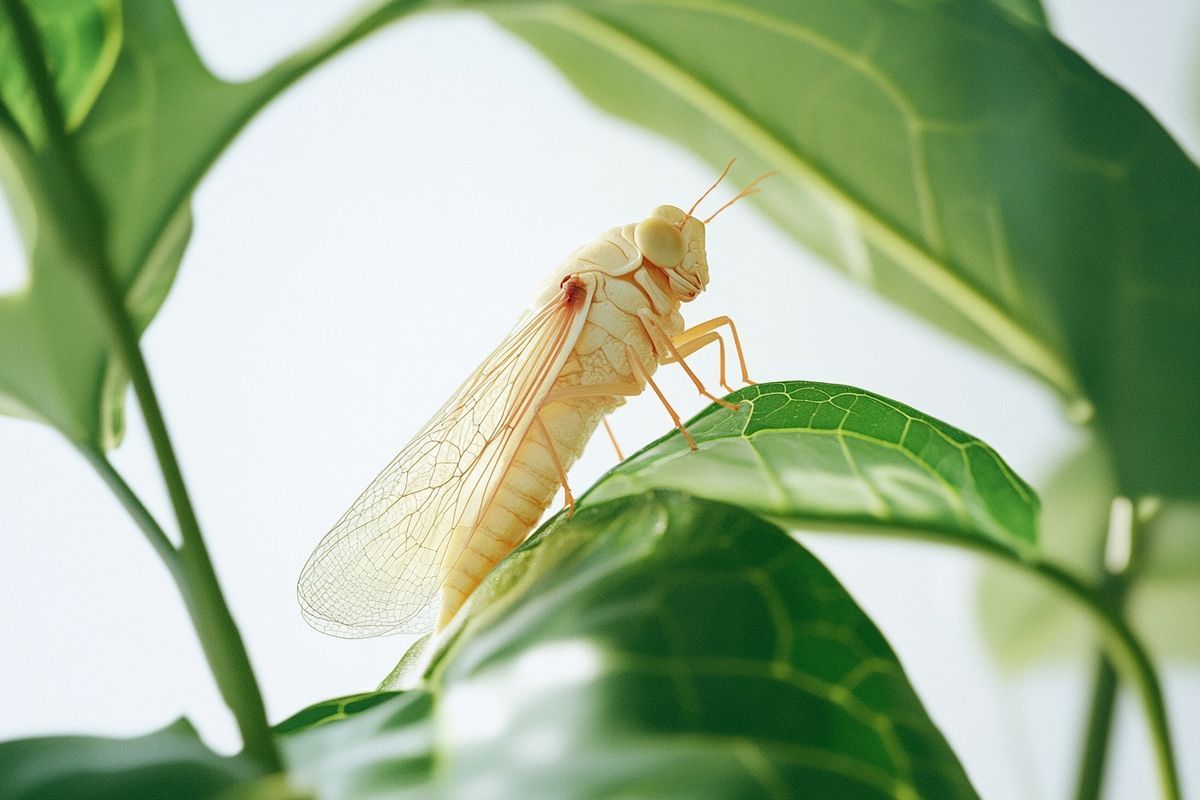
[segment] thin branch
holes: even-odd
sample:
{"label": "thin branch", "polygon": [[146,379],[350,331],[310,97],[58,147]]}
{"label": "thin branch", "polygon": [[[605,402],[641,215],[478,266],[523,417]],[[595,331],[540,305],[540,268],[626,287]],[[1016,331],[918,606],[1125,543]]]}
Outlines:
{"label": "thin branch", "polygon": [[[167,566],[181,571],[177,580],[204,652],[223,698],[236,718],[246,753],[270,772],[279,771],[283,766],[267,719],[261,695],[246,649],[221,591],[198,524],[138,340],[138,336],[107,258],[105,215],[81,167],[73,142],[66,132],[64,116],[47,65],[39,32],[22,0],[4,0],[47,131],[46,154],[50,161],[43,177],[53,193],[53,209],[64,232],[69,235],[70,257],[92,289],[116,354],[129,375],[143,415],[182,536],[182,544]],[[122,481],[114,483],[102,469],[102,473],[128,508],[132,493]],[[140,526],[145,524],[144,507],[139,502],[130,509]],[[161,548],[156,536],[151,542]]]}
{"label": "thin branch", "polygon": [[143,532],[150,543],[179,582],[182,576],[179,554],[174,545],[156,520],[133,490],[105,456],[87,447],[78,447],[79,451],[93,466]]}

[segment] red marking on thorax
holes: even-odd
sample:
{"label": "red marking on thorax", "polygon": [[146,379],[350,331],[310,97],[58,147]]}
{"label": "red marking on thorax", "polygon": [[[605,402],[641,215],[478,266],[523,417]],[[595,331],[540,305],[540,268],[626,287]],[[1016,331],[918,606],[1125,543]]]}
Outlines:
{"label": "red marking on thorax", "polygon": [[560,284],[560,288],[564,289],[565,293],[565,303],[568,305],[575,305],[583,301],[586,295],[586,286],[576,275],[567,275]]}

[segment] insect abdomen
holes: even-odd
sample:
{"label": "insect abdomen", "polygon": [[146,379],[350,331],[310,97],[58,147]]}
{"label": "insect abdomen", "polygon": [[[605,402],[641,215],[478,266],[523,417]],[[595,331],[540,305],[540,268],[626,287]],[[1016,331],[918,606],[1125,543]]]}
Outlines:
{"label": "insect abdomen", "polygon": [[[519,448],[501,481],[494,497],[484,511],[478,523],[467,536],[464,550],[450,569],[443,584],[439,628],[447,623],[488,573],[527,537],[553,499],[560,485],[558,474],[540,427],[535,424]],[[616,398],[598,397],[556,402],[543,407],[540,412],[541,419],[554,442],[555,450],[565,471],[575,462],[603,416],[620,403]]]}

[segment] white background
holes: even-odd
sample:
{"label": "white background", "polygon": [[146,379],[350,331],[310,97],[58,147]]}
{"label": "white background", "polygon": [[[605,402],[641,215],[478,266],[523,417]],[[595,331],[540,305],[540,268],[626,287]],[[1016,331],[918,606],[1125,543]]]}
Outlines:
{"label": "white background", "polygon": [[[503,335],[547,272],[572,248],[612,225],[638,219],[657,203],[690,203],[714,171],[674,146],[596,112],[530,50],[480,17],[460,14],[416,18],[379,34],[304,81],[267,109],[224,156],[196,194],[196,232],[173,293],[144,340],[149,360],[219,572],[259,673],[272,721],[320,698],[371,689],[406,649],[406,637],[349,642],[321,636],[302,623],[294,599],[294,579],[316,541],[363,487]],[[0,738],[72,731],[135,735],[187,714],[215,747],[227,750],[237,742],[166,572],[98,478],[55,433],[34,424],[0,418]],[[852,383],[902,400],[985,438],[1027,477],[1037,480],[1077,441],[1048,393],[1008,367],[970,351],[834,275],[742,205],[709,229],[712,288],[686,311],[692,320],[727,312],[739,322],[756,379],[806,378]],[[896,646],[921,696],[988,800],[1066,797],[1073,779],[1089,658],[1008,678],[996,672],[982,646],[973,609],[975,561],[964,555],[912,544],[824,537],[809,540]],[[1048,4],[1058,33],[1147,104],[1194,155],[1199,151],[1200,7],[1190,0],[1138,4],[1109,0],[1054,0]],[[187,1],[182,10],[204,56],[223,77],[246,77],[313,37],[350,7],[347,3]],[[1200,791],[1200,669],[1175,665],[1166,673],[1186,784]],[[1153,772],[1137,707],[1125,697],[1110,798],[1154,797]],[[164,521],[170,517],[144,433],[136,424],[114,459]],[[644,396],[616,414],[613,425],[628,448],[667,429],[661,408]],[[0,222],[0,292],[21,282],[18,247],[7,220]],[[573,484],[585,488],[614,458],[600,436],[573,473]],[[684,380],[665,380],[687,414],[702,406]]]}

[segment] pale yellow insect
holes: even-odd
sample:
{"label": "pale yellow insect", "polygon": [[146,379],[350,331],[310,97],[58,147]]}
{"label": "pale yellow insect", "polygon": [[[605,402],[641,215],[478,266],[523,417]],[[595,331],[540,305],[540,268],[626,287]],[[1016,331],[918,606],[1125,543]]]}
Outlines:
{"label": "pale yellow insect", "polygon": [[492,354],[379,475],[321,541],[301,572],[297,591],[304,618],[316,629],[345,638],[421,632],[445,625],[492,568],[525,539],[562,485],[568,506],[575,506],[565,475],[604,416],[650,385],[693,450],[695,443],[651,377],[659,364],[678,362],[701,393],[719,404],[683,359],[714,341],[721,347],[720,384],[725,387],[725,345],[719,329],[730,329],[743,380],[750,383],[736,329],[729,317],[718,317],[686,329],[678,309],[705,289],[709,281],[704,226],[735,201],[754,191],[757,180],[703,222],[691,214],[728,172],[729,166],[687,213],[671,205],[659,206],[643,221],[614,228],[572,253],[553,275],[533,307]]}

